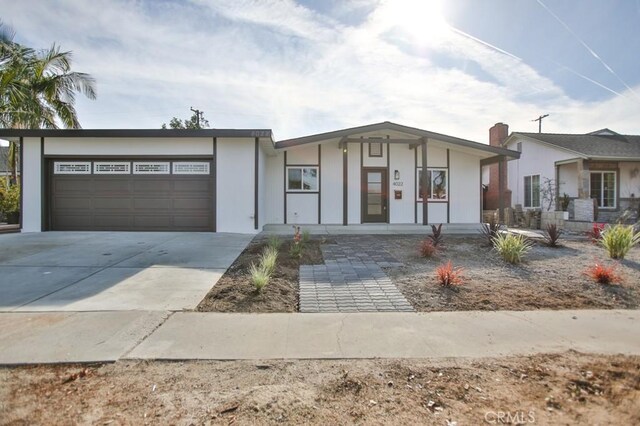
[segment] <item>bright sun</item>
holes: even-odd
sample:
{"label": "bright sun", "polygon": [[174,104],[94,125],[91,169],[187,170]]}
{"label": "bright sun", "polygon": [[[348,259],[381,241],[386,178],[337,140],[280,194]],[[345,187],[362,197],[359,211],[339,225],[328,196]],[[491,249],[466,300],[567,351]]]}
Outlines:
{"label": "bright sun", "polygon": [[385,20],[391,25],[400,29],[418,39],[418,41],[441,37],[447,32],[450,27],[444,18],[441,1],[435,0],[389,0],[384,3],[382,12]]}

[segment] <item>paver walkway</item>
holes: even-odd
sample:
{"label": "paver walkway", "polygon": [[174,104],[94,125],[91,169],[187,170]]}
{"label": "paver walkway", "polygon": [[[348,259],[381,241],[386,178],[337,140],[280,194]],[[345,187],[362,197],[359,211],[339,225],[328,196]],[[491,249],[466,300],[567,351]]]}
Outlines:
{"label": "paver walkway", "polygon": [[329,312],[413,312],[413,308],[381,267],[397,267],[403,265],[380,245],[380,241],[369,236],[352,236],[339,239],[338,244],[328,244],[321,246],[325,265],[300,265],[300,311],[306,313]]}

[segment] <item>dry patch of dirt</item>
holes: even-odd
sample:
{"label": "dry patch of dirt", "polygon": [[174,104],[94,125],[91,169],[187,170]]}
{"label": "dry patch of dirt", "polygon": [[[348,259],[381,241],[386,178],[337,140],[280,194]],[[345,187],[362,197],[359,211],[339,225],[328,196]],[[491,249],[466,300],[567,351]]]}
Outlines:
{"label": "dry patch of dirt", "polygon": [[225,362],[126,362],[89,366],[43,366],[0,369],[0,425],[122,424],[364,424],[494,424],[515,423],[556,424],[640,424],[640,357],[587,355],[570,352],[563,354],[476,360],[389,360]]}
{"label": "dry patch of dirt", "polygon": [[[625,260],[618,262],[609,260],[603,248],[585,240],[562,240],[562,247],[554,248],[548,247],[542,243],[536,243],[520,265],[508,264],[479,237],[472,236],[462,237],[445,235],[445,250],[432,259],[419,258],[418,247],[422,237],[415,236],[401,237],[386,237],[386,245],[391,253],[403,263],[405,267],[386,270],[393,281],[418,311],[510,310],[565,309],[637,309],[640,305],[640,247],[634,247]],[[607,264],[617,264],[617,271],[625,279],[621,285],[600,285],[584,274],[585,270],[597,261]],[[449,260],[464,269],[465,284],[454,288],[442,288],[435,279],[435,268]]]}
{"label": "dry patch of dirt", "polygon": [[298,259],[290,256],[289,251],[292,240],[284,240],[279,250],[279,254],[275,271],[268,285],[260,292],[256,292],[251,283],[249,270],[252,263],[258,263],[263,249],[267,244],[267,239],[260,239],[252,241],[200,303],[196,309],[203,312],[248,312],[257,313],[280,312],[297,312],[299,301],[298,287],[299,283],[299,265],[323,264],[323,260],[320,245],[325,242],[321,239],[312,238],[304,244],[302,256]]}

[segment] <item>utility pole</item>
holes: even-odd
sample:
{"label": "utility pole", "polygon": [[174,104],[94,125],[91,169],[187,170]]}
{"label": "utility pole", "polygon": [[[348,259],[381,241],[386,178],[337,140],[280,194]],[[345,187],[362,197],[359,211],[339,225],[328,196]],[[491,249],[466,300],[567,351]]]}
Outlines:
{"label": "utility pole", "polygon": [[196,114],[197,118],[197,126],[200,130],[201,127],[200,122],[201,118],[203,118],[203,111],[196,109],[195,109],[192,107],[190,107],[190,110]]}
{"label": "utility pole", "polygon": [[539,125],[539,133],[541,133],[541,128],[542,120],[547,117],[549,116],[549,114],[545,114],[540,116],[536,119],[530,121],[538,121]]}

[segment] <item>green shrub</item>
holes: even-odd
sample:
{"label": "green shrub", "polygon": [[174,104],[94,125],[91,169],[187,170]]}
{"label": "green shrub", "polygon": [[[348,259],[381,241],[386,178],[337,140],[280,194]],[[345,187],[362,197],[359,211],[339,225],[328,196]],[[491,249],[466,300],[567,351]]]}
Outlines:
{"label": "green shrub", "polygon": [[0,216],[4,216],[15,215],[19,213],[20,209],[20,186],[16,184],[14,185],[9,185],[4,178],[0,177]]}
{"label": "green shrub", "polygon": [[303,245],[301,241],[293,241],[291,245],[289,251],[289,255],[293,258],[297,258],[299,259],[302,255],[303,249]]}
{"label": "green shrub", "polygon": [[253,262],[250,267],[251,282],[252,284],[258,292],[261,292],[264,287],[268,284],[270,279],[270,275],[267,270],[266,270],[261,266],[256,266]]}
{"label": "green shrub", "polygon": [[502,257],[506,261],[513,264],[520,263],[525,254],[531,249],[532,245],[524,236],[520,235],[505,233],[498,233],[492,240],[494,248]]}
{"label": "green shrub", "polygon": [[268,247],[273,249],[277,251],[280,247],[282,244],[282,240],[277,235],[273,235],[269,237],[267,245]]}
{"label": "green shrub", "polygon": [[265,247],[261,256],[260,265],[270,276],[274,272],[278,255],[278,250],[272,247],[268,246]]}
{"label": "green shrub", "polygon": [[301,240],[303,244],[305,244],[309,242],[311,237],[310,236],[310,231],[306,230],[302,232],[302,238]]}
{"label": "green shrub", "polygon": [[635,233],[633,226],[630,226],[618,224],[613,226],[607,226],[601,234],[599,241],[601,245],[605,248],[609,256],[613,259],[624,259],[625,256],[632,247],[640,242],[640,233]]}

